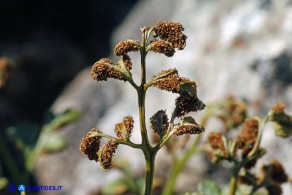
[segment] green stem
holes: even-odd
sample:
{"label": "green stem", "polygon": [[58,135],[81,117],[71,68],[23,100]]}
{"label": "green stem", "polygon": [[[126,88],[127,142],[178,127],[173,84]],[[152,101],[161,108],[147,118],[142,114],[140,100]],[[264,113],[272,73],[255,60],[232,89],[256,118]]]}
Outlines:
{"label": "green stem", "polygon": [[127,145],[133,148],[138,148],[142,149],[142,146],[140,144],[136,144],[130,141],[131,140],[124,141],[126,140],[122,140],[112,136],[102,133],[98,133],[94,132],[95,133],[91,133],[89,137],[98,137],[96,136],[102,137],[113,140],[115,142],[120,144]]}
{"label": "green stem", "polygon": [[236,191],[237,185],[237,176],[235,176],[233,175],[230,180],[229,188],[230,192],[229,190],[229,195],[234,195]]}
{"label": "green stem", "polygon": [[155,158],[157,151],[157,150],[155,151],[143,150],[145,156],[146,166],[146,170],[145,193],[143,194],[147,195],[151,195],[152,191],[153,181],[154,176],[155,162]]}
{"label": "green stem", "polygon": [[144,88],[143,90],[141,86],[139,92],[138,90],[139,102],[139,112],[140,126],[142,141],[142,145],[146,146],[147,147],[151,147],[149,142],[147,132],[145,118],[145,93]]}
{"label": "green stem", "polygon": [[257,190],[267,185],[268,182],[269,184],[268,180],[269,176],[269,174],[264,177],[264,178],[259,184],[255,182],[251,191],[249,195],[250,195],[254,194]]}
{"label": "green stem", "polygon": [[145,101],[146,91],[144,86],[146,82],[146,57],[147,53],[145,49],[147,40],[146,42],[147,37],[145,37],[145,32],[146,31],[142,32],[142,46],[140,51],[141,53],[141,83],[137,91],[138,93],[139,114],[140,122],[140,126],[142,141],[142,145],[146,145],[148,147],[150,146],[149,142],[146,128],[145,115]]}
{"label": "green stem", "polygon": [[239,172],[241,167],[239,166],[235,166],[234,171],[233,169],[233,174],[230,180],[229,187],[229,195],[235,195],[236,190],[237,186],[237,180]]}
{"label": "green stem", "polygon": [[145,118],[145,100],[146,92],[147,88],[145,87],[146,81],[146,57],[147,53],[146,49],[147,41],[149,35],[145,29],[143,29],[142,32],[142,46],[140,50],[141,54],[141,83],[138,89],[137,90],[138,94],[139,114],[140,124],[140,128],[142,140],[141,146],[145,157],[146,168],[145,195],[151,195],[153,182],[155,156],[158,150],[154,150],[154,148],[150,145],[147,133]]}

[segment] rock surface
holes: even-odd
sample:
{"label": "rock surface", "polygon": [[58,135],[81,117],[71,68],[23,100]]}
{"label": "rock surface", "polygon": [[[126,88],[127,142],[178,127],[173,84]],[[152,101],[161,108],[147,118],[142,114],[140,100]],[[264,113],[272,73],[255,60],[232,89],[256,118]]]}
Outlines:
{"label": "rock surface", "polygon": [[[188,37],[186,49],[178,52],[171,58],[156,54],[149,54],[147,61],[149,72],[148,76],[156,74],[161,70],[177,67],[179,74],[197,81],[198,95],[206,104],[220,100],[230,95],[245,99],[251,106],[250,113],[264,115],[276,101],[283,101],[287,106],[287,110],[292,111],[292,65],[291,61],[292,51],[292,1],[281,0],[237,1],[224,0],[220,1],[207,0],[209,1],[191,0],[178,1],[172,0],[146,0],[140,2],[129,14],[123,23],[116,31],[112,39],[113,47],[120,40],[129,38],[140,39],[140,27],[152,25],[159,20],[173,20],[182,23],[185,28],[185,33]],[[125,115],[137,116],[136,95],[134,90],[126,83],[115,81],[97,83],[89,79],[89,68],[79,74],[54,104],[52,110],[57,113],[67,108],[73,107],[80,109],[83,113],[83,119],[60,132],[71,142],[69,149],[59,154],[42,156],[39,161],[38,168],[42,183],[56,182],[56,185],[63,185],[65,194],[88,194],[118,175],[116,171],[105,173],[96,163],[88,161],[78,150],[79,141],[91,127],[97,127],[112,135],[115,123],[120,122]],[[272,158],[277,158],[282,162],[288,174],[292,175],[292,160],[290,156],[291,138],[283,140],[274,136],[272,129],[269,125],[263,141],[263,145],[269,147],[269,151],[263,162],[267,162]],[[169,114],[173,108],[174,99],[173,95],[155,90],[149,90],[146,113],[148,119],[159,109],[166,109]],[[137,173],[144,166],[141,153],[121,147],[116,157],[126,152]],[[190,176],[182,176],[189,182],[180,181],[177,186],[178,190],[191,189],[194,185]],[[132,59],[136,66],[133,70],[133,74],[139,73],[139,55],[131,54]],[[206,168],[201,162],[202,167],[194,167],[190,165],[193,174],[203,175]],[[139,133],[137,128],[133,138],[133,142],[140,142]],[[285,185],[283,194],[291,194],[291,185]],[[158,162],[163,161],[161,153]],[[139,120],[134,116],[135,122]],[[117,59],[113,55],[111,59]],[[139,77],[134,77],[136,81]]]}

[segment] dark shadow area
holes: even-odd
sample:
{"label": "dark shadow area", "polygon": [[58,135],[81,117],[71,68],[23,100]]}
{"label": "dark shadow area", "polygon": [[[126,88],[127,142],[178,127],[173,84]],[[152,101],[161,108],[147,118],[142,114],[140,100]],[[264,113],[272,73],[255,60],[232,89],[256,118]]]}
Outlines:
{"label": "dark shadow area", "polygon": [[123,19],[127,13],[137,0],[129,0],[121,1],[117,0],[99,1],[90,0],[88,1],[72,1],[66,0],[62,1],[50,0],[39,1],[35,0],[4,0],[0,2],[1,11],[0,14],[0,24],[1,28],[0,35],[0,56],[7,56],[11,62],[11,69],[5,86],[0,91],[0,125],[2,128],[16,121],[23,120],[27,120],[37,122],[41,121],[45,112],[68,82],[83,68],[90,65],[103,56],[107,56],[110,48],[109,41],[112,31]]}
{"label": "dark shadow area", "polygon": [[8,182],[9,186],[1,185],[0,193],[9,194],[16,191],[14,184],[22,183],[35,185],[38,181],[33,172],[26,167],[27,158],[26,152],[32,150],[39,137],[39,133],[54,117],[48,113],[49,108],[64,88],[75,76],[79,71],[92,64],[100,58],[109,54],[111,33],[115,29],[138,0],[128,0],[122,1],[116,0],[100,1],[90,0],[86,1],[26,0],[1,0],[0,5],[0,80],[0,180]]}

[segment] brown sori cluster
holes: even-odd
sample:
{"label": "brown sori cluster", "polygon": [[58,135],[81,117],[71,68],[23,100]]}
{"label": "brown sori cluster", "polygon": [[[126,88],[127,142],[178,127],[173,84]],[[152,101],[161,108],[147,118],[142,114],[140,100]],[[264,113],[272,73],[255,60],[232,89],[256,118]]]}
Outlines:
{"label": "brown sori cluster", "polygon": [[0,60],[0,90],[6,83],[7,78],[8,80],[8,75],[10,67],[10,64],[8,58],[4,57],[1,57]]}
{"label": "brown sori cluster", "polygon": [[123,122],[125,125],[128,133],[131,134],[132,133],[134,121],[132,116],[127,116],[123,118]]}
{"label": "brown sori cluster", "polygon": [[285,113],[284,108],[285,110],[285,105],[282,103],[276,103],[278,104],[274,105],[272,109],[273,113],[272,118],[273,116],[272,121],[277,122],[281,125],[286,127],[289,128],[287,129],[292,128],[292,119],[289,115]]}
{"label": "brown sori cluster", "polygon": [[167,131],[169,126],[169,121],[166,112],[164,110],[160,110],[154,114],[150,119],[151,127],[154,133],[160,134],[164,135]]}
{"label": "brown sori cluster", "polygon": [[223,154],[223,156],[227,157],[228,155],[228,153],[226,149],[222,138],[222,134],[219,132],[211,132],[208,136],[208,140],[210,145],[213,149],[218,150]]}
{"label": "brown sori cluster", "polygon": [[263,178],[265,178],[268,180],[269,184],[266,186],[265,186],[267,190],[270,195],[276,194],[278,195],[282,194],[281,184],[286,182],[288,181],[288,177],[284,169],[281,164],[278,160],[274,160],[268,165],[266,165],[262,167]]}
{"label": "brown sori cluster", "polygon": [[274,121],[284,125],[289,121],[289,116],[284,112],[285,106],[283,103],[278,103],[274,105],[272,109],[272,121]]}
{"label": "brown sori cluster", "polygon": [[285,105],[282,103],[278,103],[274,105],[272,109],[272,121],[274,121],[284,125],[284,126],[288,124],[289,122],[289,116],[285,113],[284,108],[285,110]]}
{"label": "brown sori cluster", "polygon": [[278,103],[274,105],[272,109],[273,111],[273,112],[277,113],[284,112],[285,106],[283,103]]}
{"label": "brown sori cluster", "polygon": [[177,136],[178,136],[186,134],[199,134],[205,131],[205,128],[202,126],[198,124],[181,124],[183,125],[178,125],[175,133],[173,134]]}
{"label": "brown sori cluster", "polygon": [[[183,116],[188,113],[194,111],[203,110],[205,106],[205,104],[197,98],[196,89],[196,83],[191,81],[190,80],[186,78],[180,77],[175,69],[168,69],[170,70],[163,71],[157,75],[154,75],[153,80],[156,80],[154,86],[162,90],[170,91],[174,93],[179,93],[180,96],[177,98],[175,103],[176,107],[174,114],[177,117]],[[171,74],[167,75],[169,74],[167,73],[173,73]],[[166,75],[165,77],[163,76]],[[159,78],[161,79],[156,79]]]}
{"label": "brown sori cluster", "polygon": [[205,104],[200,100],[196,97],[193,97],[187,94],[183,93],[184,94],[180,94],[180,96],[176,99],[175,104],[176,106],[175,113],[174,113],[176,117],[180,117],[185,115],[190,112],[195,112],[199,110],[203,110],[205,108]]}
{"label": "brown sori cluster", "polygon": [[269,195],[281,195],[283,192],[281,186],[276,184],[272,184],[274,185],[270,185],[266,186],[266,188],[268,192]]}
{"label": "brown sori cluster", "polygon": [[[116,134],[118,138],[123,139],[124,139],[123,133],[126,133],[128,138],[130,137],[133,130],[134,121],[132,116],[127,116],[123,118],[123,122],[121,123],[116,124],[115,131]],[[126,132],[122,132],[122,128],[124,127]]]}
{"label": "brown sori cluster", "polygon": [[244,104],[240,102],[236,102],[231,100],[231,101],[227,109],[227,112],[230,117],[226,122],[229,127],[236,127],[244,122],[245,119],[247,114],[246,113],[246,108],[245,104]]}
{"label": "brown sori cluster", "polygon": [[253,118],[248,118],[243,125],[243,126],[240,133],[236,138],[236,147],[237,149],[241,149],[244,156],[245,156],[251,151],[253,147],[256,142],[258,131],[258,120],[257,120]]}
{"label": "brown sori cluster", "polygon": [[180,50],[184,49],[184,48],[186,45],[186,40],[187,36],[183,34],[182,30],[183,31],[184,30],[183,26],[179,23],[170,21],[162,21],[158,22],[155,29],[157,34],[161,39],[171,43],[172,44],[174,48],[178,48]]}
{"label": "brown sori cluster", "polygon": [[127,55],[123,55],[122,59],[126,67],[129,71],[132,69],[132,65],[131,58]]}
{"label": "brown sori cluster", "polygon": [[139,41],[135,40],[124,40],[120,42],[116,45],[116,46],[114,50],[114,53],[118,56],[122,56],[127,55],[128,52],[137,51],[139,51],[139,45],[140,45]]}
{"label": "brown sori cluster", "polygon": [[278,160],[274,160],[268,165],[266,165],[262,167],[262,171],[264,176],[268,176],[269,180],[276,183],[281,184],[288,181],[288,179],[287,174],[286,174],[284,169],[280,162]]}
{"label": "brown sori cluster", "polygon": [[[158,80],[154,85],[156,87],[162,90],[170,91],[174,93],[179,93],[179,89],[182,82],[183,83],[190,81],[189,79],[180,77],[179,76],[176,72],[175,74],[172,74],[164,78]],[[158,77],[161,75],[165,74],[165,73],[170,71],[174,69],[170,69],[170,70],[163,71],[159,74],[154,76],[153,78]]]}
{"label": "brown sori cluster", "polygon": [[89,137],[91,133],[101,133],[100,131],[94,128],[92,128],[81,141],[80,148],[79,147],[80,152],[84,153],[88,158],[89,160],[93,160],[98,161],[98,157],[97,153],[99,149],[100,145],[100,141],[101,137],[97,136],[98,137]]}
{"label": "brown sori cluster", "polygon": [[112,163],[112,159],[116,149],[117,149],[118,145],[119,144],[113,141],[114,140],[110,140],[105,143],[105,145],[100,149],[98,155],[99,153],[99,161],[101,165],[104,169],[106,169],[110,168]]}
{"label": "brown sori cluster", "polygon": [[150,48],[148,49],[156,53],[162,53],[169,57],[173,56],[175,52],[175,50],[170,42],[169,42],[162,40],[154,40],[154,41],[150,43],[148,47]]}
{"label": "brown sori cluster", "polygon": [[91,76],[94,80],[99,81],[106,81],[108,77],[109,78],[112,78],[120,80],[125,80],[122,74],[118,71],[117,72],[114,68],[107,66],[110,65],[115,66],[115,65],[110,59],[106,58],[102,58],[93,65],[91,69]]}

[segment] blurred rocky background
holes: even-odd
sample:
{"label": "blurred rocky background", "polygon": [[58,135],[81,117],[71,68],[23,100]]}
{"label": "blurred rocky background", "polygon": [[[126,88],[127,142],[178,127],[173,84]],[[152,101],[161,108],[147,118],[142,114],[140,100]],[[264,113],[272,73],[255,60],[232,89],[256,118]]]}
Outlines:
{"label": "blurred rocky background", "polygon": [[[64,194],[88,194],[96,192],[101,186],[119,176],[119,171],[104,172],[95,162],[91,162],[78,152],[79,142],[90,128],[96,127],[110,134],[113,133],[114,125],[126,115],[133,115],[137,122],[136,92],[127,83],[115,81],[97,83],[89,78],[89,66],[102,57],[109,56],[116,43],[126,38],[140,39],[140,27],[153,25],[159,20],[173,20],[182,23],[185,28],[185,33],[188,37],[185,50],[177,52],[171,59],[159,54],[149,54],[147,60],[149,71],[148,78],[164,69],[176,67],[180,74],[197,82],[199,98],[207,104],[219,101],[231,95],[246,101],[249,106],[249,113],[263,116],[277,100],[285,103],[288,111],[292,112],[292,0],[248,0],[244,1],[234,0],[141,0],[129,11],[135,1],[110,1],[102,2],[90,1],[84,3],[44,1],[40,2],[30,1],[1,1],[1,18],[8,18],[1,21],[0,54],[7,56],[14,62],[6,87],[0,90],[1,127],[8,125],[17,120],[26,120],[40,122],[49,108],[52,113],[60,113],[69,108],[75,108],[81,111],[84,116],[78,122],[63,129],[58,133],[65,137],[69,143],[69,147],[61,153],[41,156],[38,163],[36,173],[40,183],[44,185],[62,185]],[[262,163],[268,162],[273,158],[277,158],[283,163],[288,175],[292,175],[292,158],[290,157],[291,139],[275,138],[272,127],[268,125],[262,145],[270,149]],[[192,190],[199,179],[205,177],[208,169],[205,157],[199,156],[191,160],[176,187],[178,191]],[[154,90],[149,90],[146,113],[148,119],[159,109],[167,109],[168,113],[172,111],[175,95]],[[142,154],[126,147],[120,147],[115,159],[127,158],[133,166],[134,174],[142,175],[144,167]],[[162,151],[158,154],[157,174],[167,170],[167,160]],[[139,73],[139,55],[131,55],[134,65],[133,74]],[[284,194],[291,194],[291,185],[287,184],[284,188]],[[133,135],[133,142],[139,142],[139,132]],[[217,126],[209,124],[206,134]],[[109,42],[109,37],[114,27],[122,22],[115,30]],[[112,54],[110,59],[117,60]]]}

